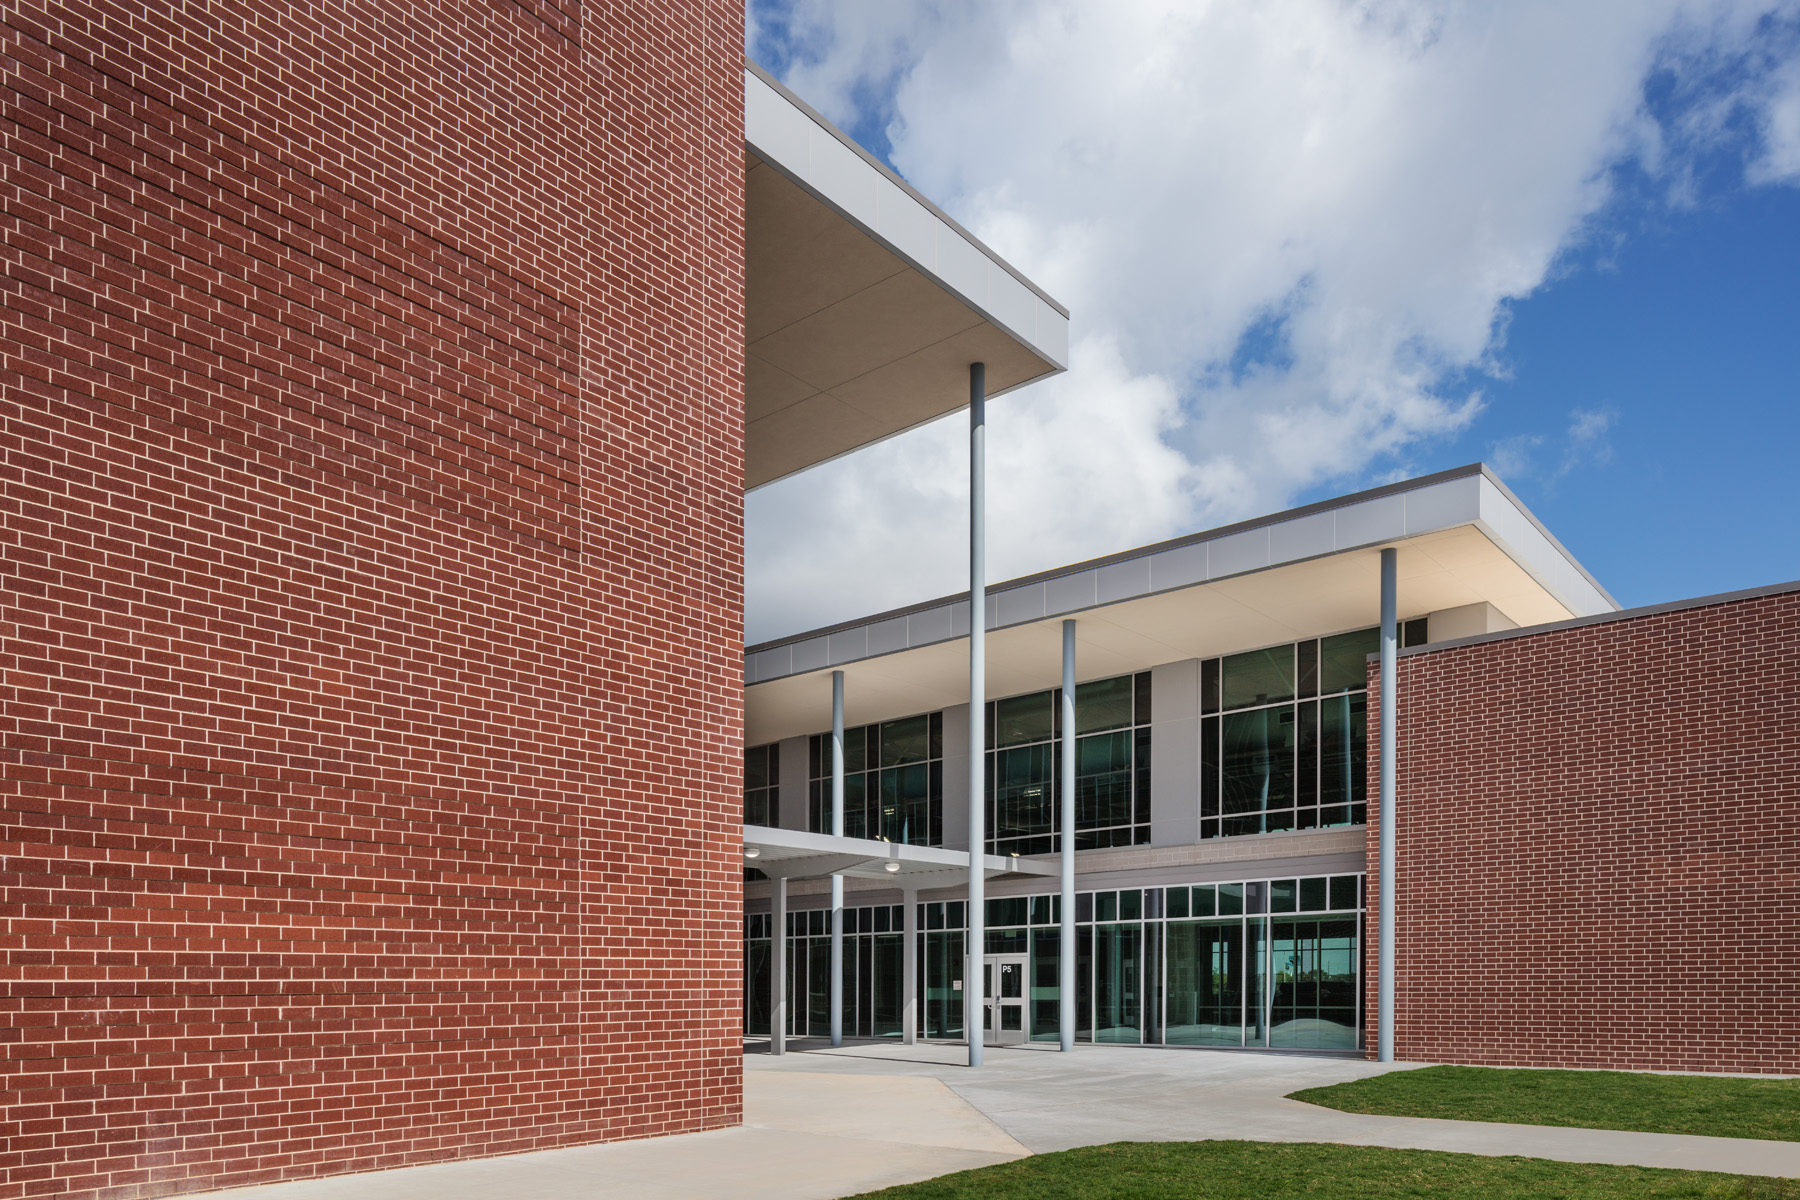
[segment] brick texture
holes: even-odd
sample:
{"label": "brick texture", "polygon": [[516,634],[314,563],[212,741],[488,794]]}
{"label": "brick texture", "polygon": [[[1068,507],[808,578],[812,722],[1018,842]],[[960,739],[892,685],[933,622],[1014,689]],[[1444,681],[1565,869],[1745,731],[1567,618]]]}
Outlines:
{"label": "brick texture", "polygon": [[[1396,1056],[1404,1060],[1528,1066],[1800,1073],[1800,1031],[1793,1000],[1800,991],[1800,592],[1787,592],[1405,656],[1398,662]],[[1366,956],[1367,1010],[1374,1013],[1376,907],[1371,903]],[[1377,897],[1378,830],[1371,828],[1368,858],[1371,902]]]}
{"label": "brick texture", "polygon": [[740,0],[584,4],[576,0],[265,0],[187,4],[14,0],[0,19],[0,436],[3,440],[3,811],[0,839],[0,1196],[143,1196],[729,1125],[740,1120],[743,18]]}

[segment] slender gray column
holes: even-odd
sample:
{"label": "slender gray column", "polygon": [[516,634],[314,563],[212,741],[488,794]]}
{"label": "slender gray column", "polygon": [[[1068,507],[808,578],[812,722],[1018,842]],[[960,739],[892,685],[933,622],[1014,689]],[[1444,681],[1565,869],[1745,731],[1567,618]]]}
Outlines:
{"label": "slender gray column", "polygon": [[[830,881],[831,921],[829,1003],[830,1044],[835,1047],[841,1046],[843,1039],[843,958],[844,876],[833,874]],[[837,670],[832,672],[832,804],[831,829],[834,836],[844,837],[845,764],[844,759],[844,672]]]}
{"label": "slender gray column", "polygon": [[917,1006],[918,981],[917,970],[918,905],[916,889],[903,887],[903,993],[902,1013],[903,1027],[903,1044],[916,1044],[918,1019]]}
{"label": "slender gray column", "polygon": [[969,754],[969,850],[970,856],[964,1002],[969,1067],[981,1067],[983,1060],[984,971],[985,961],[985,700],[985,363],[970,364],[970,607],[969,611],[970,725]]}
{"label": "slender gray column", "polygon": [[1075,700],[1076,682],[1076,621],[1069,619],[1062,622],[1062,696],[1061,711],[1062,733],[1060,770],[1061,802],[1061,891],[1059,1009],[1060,1049],[1065,1052],[1073,1049],[1076,1017],[1075,827],[1076,732]]}
{"label": "slender gray column", "polygon": [[770,1006],[771,1036],[770,1054],[784,1055],[787,1017],[787,882],[785,877],[772,877],[772,917],[770,963],[771,975],[771,1002]]}
{"label": "slender gray column", "polygon": [[1379,844],[1378,1061],[1394,1061],[1395,932],[1395,868],[1396,808],[1395,767],[1397,711],[1396,696],[1397,606],[1396,549],[1381,550],[1379,754]]}

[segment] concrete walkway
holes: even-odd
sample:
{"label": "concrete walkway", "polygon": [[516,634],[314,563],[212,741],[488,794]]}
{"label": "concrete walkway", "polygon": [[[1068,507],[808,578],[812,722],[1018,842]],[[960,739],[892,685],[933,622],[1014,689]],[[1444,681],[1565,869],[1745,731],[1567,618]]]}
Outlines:
{"label": "concrete walkway", "polygon": [[745,1085],[746,1124],[733,1129],[333,1177],[206,1193],[208,1200],[563,1200],[828,1200],[1027,1156],[1028,1151],[937,1079],[924,1075],[891,1077],[876,1063],[876,1075],[838,1069],[819,1072],[746,1071]]}
{"label": "concrete walkway", "polygon": [[747,1077],[773,1073],[869,1072],[877,1062],[887,1074],[939,1078],[1034,1153],[1126,1140],[1151,1141],[1226,1139],[1333,1142],[1800,1178],[1800,1143],[1349,1114],[1285,1099],[1288,1092],[1427,1065],[1401,1064],[1385,1066],[1356,1059],[1129,1047],[1080,1046],[1068,1055],[1036,1047],[990,1050],[980,1072],[965,1068],[965,1047],[932,1046],[899,1047],[878,1044],[770,1058],[747,1057]]}
{"label": "concrete walkway", "polygon": [[1232,1139],[1333,1142],[1800,1178],[1800,1143],[1635,1133],[1345,1114],[1285,1099],[1287,1092],[1423,1065],[1388,1066],[1334,1057],[1084,1046],[1067,1055],[1036,1047],[989,1049],[983,1070],[968,1071],[963,1046],[870,1044],[832,1050],[814,1043],[781,1059],[753,1052],[745,1058],[746,1125],[735,1129],[265,1186],[210,1194],[234,1200],[485,1200],[600,1200],[626,1196],[648,1200],[827,1200],[1037,1153],[1116,1141]]}

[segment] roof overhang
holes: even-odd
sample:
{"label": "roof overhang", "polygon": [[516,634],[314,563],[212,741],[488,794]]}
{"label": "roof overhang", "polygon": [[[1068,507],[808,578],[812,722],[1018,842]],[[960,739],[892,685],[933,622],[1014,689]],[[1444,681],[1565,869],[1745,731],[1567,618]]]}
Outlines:
{"label": "roof overhang", "polygon": [[746,68],[746,488],[755,488],[968,406],[970,363],[985,363],[987,395],[999,395],[1067,368],[1068,314],[1062,307],[753,63]]}
{"label": "roof overhang", "polygon": [[[968,852],[746,824],[744,831],[746,864],[773,878],[802,879],[838,875],[888,881],[902,888],[939,888],[967,882],[971,864]],[[1057,875],[1058,864],[1010,856],[981,855],[985,878],[997,878],[1009,875]]]}
{"label": "roof overhang", "polygon": [[[1399,618],[1403,620],[1486,602],[1515,625],[1524,626],[1617,610],[1617,604],[1499,481],[1478,464],[996,585],[987,594],[987,695],[1001,697],[1053,687],[1060,682],[1062,619],[1075,617],[1079,678],[1095,679],[1375,625],[1379,620],[1379,549],[1397,548]],[[845,670],[848,720],[858,725],[967,703],[967,594],[760,646],[746,653],[746,738],[753,746],[830,727],[830,669]]]}

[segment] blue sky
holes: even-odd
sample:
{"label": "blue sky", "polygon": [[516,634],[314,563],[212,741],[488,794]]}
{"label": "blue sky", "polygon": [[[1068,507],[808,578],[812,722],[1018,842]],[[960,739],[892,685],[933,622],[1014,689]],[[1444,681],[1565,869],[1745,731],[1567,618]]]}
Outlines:
{"label": "blue sky", "polygon": [[[1001,578],[1472,461],[1487,460],[1623,605],[1641,604],[1800,578],[1800,543],[1788,495],[1800,374],[1800,8],[1746,3],[1517,4],[1498,11],[1413,0],[1355,6],[1316,0],[1279,8],[1144,2],[1111,10],[1046,0],[970,9],[928,3],[864,6],[785,0],[753,6],[750,53],[1071,307],[1078,343],[1069,374],[994,404],[994,476],[1004,496],[990,532],[990,572]],[[962,587],[958,430],[938,426],[752,495],[749,512],[750,639],[781,635]],[[867,546],[820,560],[820,544]]]}
{"label": "blue sky", "polygon": [[[1564,276],[1513,306],[1505,353],[1512,378],[1487,384],[1488,408],[1466,434],[1431,454],[1427,466],[1495,457],[1495,444],[1552,431],[1544,444],[1527,450],[1529,469],[1508,472],[1509,484],[1623,605],[1634,606],[1800,578],[1800,530],[1795,453],[1800,447],[1800,190],[1767,187],[1726,191],[1689,211],[1631,209],[1619,216],[1636,231],[1606,255],[1578,254]],[[1574,411],[1600,411],[1615,418],[1604,439],[1610,454],[1583,453],[1560,478],[1569,447],[1555,438]]]}

